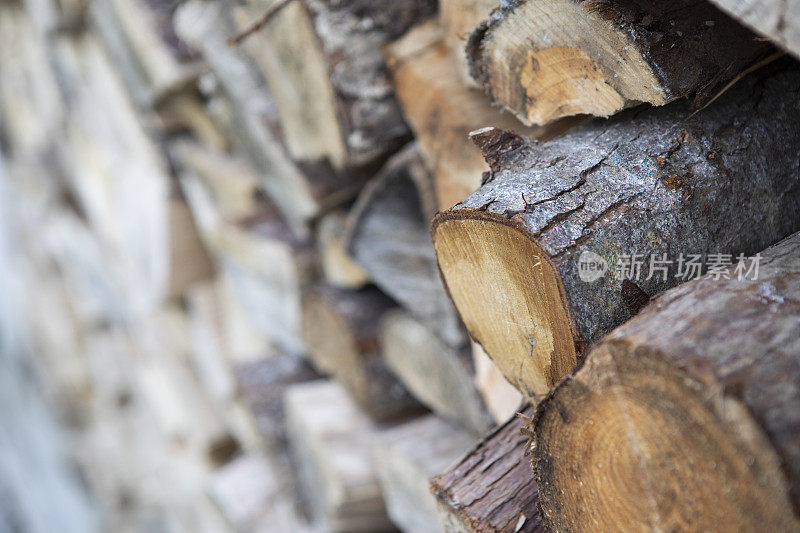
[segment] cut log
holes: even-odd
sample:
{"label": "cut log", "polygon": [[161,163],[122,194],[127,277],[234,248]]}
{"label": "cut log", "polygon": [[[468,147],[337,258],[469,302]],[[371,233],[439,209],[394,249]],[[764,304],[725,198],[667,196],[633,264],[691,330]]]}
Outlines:
{"label": "cut log", "polygon": [[368,287],[358,291],[340,290],[325,286],[319,286],[307,291],[303,298],[302,311],[302,330],[308,356],[316,370],[335,379],[350,393],[361,408],[377,420],[385,420],[408,414],[421,409],[420,405],[397,378],[389,370],[381,357],[378,337],[380,320],[384,313],[395,306],[393,302],[376,288]]}
{"label": "cut log", "polygon": [[506,2],[471,34],[467,49],[473,77],[485,88],[493,102],[506,108],[527,124],[543,124],[565,116],[584,114],[606,117],[643,101],[658,106],[686,96],[706,97],[752,64],[772,48],[711,5],[690,0],[645,0],[637,2],[593,0],[531,0],[523,2]]}
{"label": "cut log", "polygon": [[508,381],[479,344],[473,341],[471,342],[473,365],[475,372],[474,381],[486,407],[496,424],[500,424],[507,420],[520,409],[523,399],[522,394],[512,385]]}
{"label": "cut log", "polygon": [[588,354],[582,367],[563,381],[538,407],[534,428],[535,449],[532,457],[541,491],[540,502],[547,529],[562,531],[621,529],[628,531],[674,530],[721,531],[743,530],[800,531],[800,288],[800,234],[795,234],[762,253],[756,271],[747,272],[750,261],[737,273],[735,260],[727,277],[707,276],[684,284],[661,295],[633,319],[607,336]]}
{"label": "cut log", "polygon": [[[528,437],[523,433],[524,419],[515,414],[505,423],[490,433],[470,451],[446,471],[431,481],[431,489],[437,500],[446,524],[446,530],[453,533],[544,533],[537,506],[538,491],[526,453],[528,449]],[[528,407],[521,414],[527,417],[532,414],[532,408]]]}
{"label": "cut log", "polygon": [[[430,0],[416,0],[405,2],[390,0],[339,2],[315,0],[298,0],[289,4],[276,14],[263,30],[249,38],[248,48],[260,65],[278,104],[284,138],[289,152],[296,161],[326,162],[339,171],[375,165],[407,141],[409,135],[387,75],[382,50],[383,44],[401,35],[412,25],[434,14],[437,2]],[[252,0],[251,22],[272,2],[266,0]]]}
{"label": "cut log", "polygon": [[449,47],[452,56],[457,65],[457,69],[463,83],[471,87],[477,87],[477,83],[471,76],[465,48],[467,39],[474,27],[489,17],[491,11],[499,5],[499,0],[440,0],[439,21],[443,31],[445,44]]}
{"label": "cut log", "polygon": [[366,273],[354,260],[347,250],[347,222],[348,214],[343,210],[335,210],[323,216],[318,223],[316,231],[316,245],[319,256],[323,278],[331,286],[344,289],[359,289],[366,285],[369,279]]}
{"label": "cut log", "polygon": [[434,178],[438,208],[449,208],[480,186],[482,173],[489,170],[478,149],[469,141],[468,132],[487,126],[511,129],[534,138],[553,136],[564,130],[569,124],[555,124],[548,128],[526,128],[513,117],[499,112],[479,90],[466,87],[461,81],[453,58],[436,21],[431,21],[415,28],[404,37],[386,47],[388,63],[393,73],[395,88],[406,118],[414,132],[423,157]]}
{"label": "cut log", "polygon": [[430,223],[436,211],[431,180],[414,145],[410,145],[390,159],[381,172],[362,192],[351,213],[347,248],[358,263],[367,271],[374,283],[426,324],[450,346],[464,345],[465,335],[455,309],[444,291],[436,266],[435,254],[430,239]]}
{"label": "cut log", "polygon": [[297,459],[301,478],[316,518],[323,523],[325,531],[342,532],[366,532],[394,531],[386,513],[375,466],[369,447],[375,435],[375,428],[367,417],[350,398],[345,390],[332,381],[318,381],[313,383],[293,385],[285,394],[286,409],[292,447]]}
{"label": "cut log", "polygon": [[169,223],[170,255],[169,259],[170,271],[168,286],[168,295],[173,298],[177,298],[187,293],[191,287],[214,276],[215,268],[198,234],[190,209],[184,199],[178,197],[170,199],[169,206]]}
{"label": "cut log", "polygon": [[[493,128],[474,133],[473,138],[483,149],[492,170],[484,186],[453,209],[439,214],[432,224],[435,246],[444,280],[469,331],[512,383],[529,399],[545,393],[574,366],[586,343],[591,343],[630,316],[621,294],[622,278],[632,278],[648,296],[679,283],[679,254],[739,253],[752,254],[798,229],[800,222],[800,188],[795,147],[800,141],[800,99],[794,91],[800,82],[800,72],[788,62],[739,83],[709,107],[692,117],[684,102],[588,126],[559,139],[541,144]],[[673,263],[647,277],[649,262],[637,273],[633,260],[663,259],[665,254]],[[581,271],[589,263],[600,268],[597,272]]]}
{"label": "cut log", "polygon": [[280,138],[274,105],[261,75],[250,60],[240,51],[228,46],[225,41],[236,31],[229,4],[221,0],[207,1],[192,0],[182,4],[175,14],[175,25],[179,35],[197,49],[215,76],[228,109],[227,134],[235,148],[249,159],[257,171],[260,185],[271,198],[296,233],[303,238],[309,235],[308,224],[320,211],[354,195],[361,186],[363,179],[351,179],[347,174],[335,174],[319,166],[301,169],[292,160]]}
{"label": "cut log", "polygon": [[710,0],[720,9],[746,26],[752,29],[793,54],[800,58],[800,3],[796,0]]}
{"label": "cut log", "polygon": [[413,395],[424,405],[442,417],[458,424],[477,435],[483,435],[491,426],[491,419],[473,381],[474,371],[468,348],[453,348],[446,345],[422,323],[400,310],[393,310],[386,313],[380,324],[380,348],[382,356],[389,368]]}
{"label": "cut log", "polygon": [[389,517],[403,531],[409,533],[444,533],[444,525],[435,500],[430,491],[429,478],[441,473],[467,451],[475,441],[469,434],[434,415],[428,415],[380,432],[374,442],[374,452],[379,477]]}

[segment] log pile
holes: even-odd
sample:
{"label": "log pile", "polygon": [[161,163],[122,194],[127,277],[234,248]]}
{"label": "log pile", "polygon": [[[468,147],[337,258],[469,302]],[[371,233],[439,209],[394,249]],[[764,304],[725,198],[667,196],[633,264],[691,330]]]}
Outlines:
{"label": "log pile", "polygon": [[800,159],[800,36],[792,1],[652,0],[102,0],[12,1],[0,2],[0,366],[0,529],[22,530],[317,531],[489,532],[647,530],[800,530]]}

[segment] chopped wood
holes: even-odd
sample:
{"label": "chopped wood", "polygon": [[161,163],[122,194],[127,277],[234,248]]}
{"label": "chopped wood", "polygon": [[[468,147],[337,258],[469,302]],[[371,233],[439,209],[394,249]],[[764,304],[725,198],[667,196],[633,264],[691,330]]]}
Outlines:
{"label": "chopped wood", "polygon": [[456,63],[458,72],[462,82],[471,87],[477,87],[477,82],[471,77],[466,50],[466,42],[473,28],[488,18],[492,10],[499,5],[499,0],[440,0],[439,17],[439,22],[444,33],[444,41],[451,51],[452,60]]}
{"label": "chopped wood", "polygon": [[378,176],[363,190],[351,212],[347,247],[354,258],[368,273],[373,282],[418,318],[424,322],[449,345],[456,347],[465,343],[463,328],[454,307],[445,293],[437,270],[435,255],[430,239],[430,223],[436,211],[431,178],[423,164],[415,145],[410,145],[391,158]]}
{"label": "chopped wood", "polygon": [[[401,35],[412,25],[434,14],[437,2],[430,0],[396,1],[384,0],[343,3],[314,0],[298,0],[285,6],[266,24],[265,31],[255,34],[248,43],[266,78],[280,110],[281,127],[288,150],[295,161],[326,162],[336,170],[355,169],[378,164],[408,139],[409,133],[403,120],[387,75],[382,50],[383,44]],[[267,2],[260,0],[252,0],[252,17],[257,17]]]}
{"label": "chopped wood", "polygon": [[503,423],[519,410],[523,400],[522,394],[512,385],[508,381],[479,344],[472,340],[471,347],[473,364],[475,371],[474,381],[486,407],[496,424]]}
{"label": "chopped wood", "polygon": [[403,37],[387,46],[386,51],[398,98],[427,165],[433,174],[438,208],[449,208],[480,186],[482,175],[489,170],[479,150],[469,141],[468,132],[489,125],[504,129],[511,129],[534,138],[547,138],[558,134],[568,127],[570,123],[556,124],[548,128],[526,128],[512,116],[499,112],[479,90],[468,88],[462,83],[441,29],[434,20],[415,28]]}
{"label": "chopped wood", "polygon": [[389,517],[402,531],[410,533],[445,533],[444,524],[437,508],[436,500],[430,491],[429,478],[441,473],[467,451],[475,442],[470,434],[433,415],[427,415],[403,424],[379,432],[373,446],[378,473]]}
{"label": "chopped wood", "polygon": [[192,286],[209,279],[215,274],[215,268],[210,257],[198,234],[190,209],[184,200],[180,198],[172,198],[169,203],[169,223],[170,255],[169,259],[170,273],[168,284],[169,297],[175,298],[184,295]]}
{"label": "chopped wood", "polygon": [[339,209],[324,215],[317,224],[316,235],[316,246],[320,261],[323,278],[330,285],[338,288],[349,289],[358,289],[366,285],[369,281],[367,273],[355,261],[347,250],[348,214],[345,210]]}
{"label": "chopped wood", "polygon": [[532,459],[540,489],[540,503],[547,529],[563,531],[591,529],[728,531],[743,530],[797,531],[800,527],[800,337],[800,234],[795,234],[760,254],[757,274],[739,277],[732,268],[728,278],[710,276],[690,281],[659,296],[630,321],[609,334],[588,354],[582,367],[562,381],[538,407],[533,432],[535,447]]}
{"label": "chopped wood", "polygon": [[387,312],[381,320],[379,337],[381,354],[388,367],[414,396],[424,405],[440,416],[457,424],[478,435],[484,434],[491,426],[491,419],[476,386],[472,361],[467,347],[453,348],[445,344],[423,323],[401,310],[392,310]]}
{"label": "chopped wood", "polygon": [[[594,341],[630,316],[621,298],[621,279],[632,277],[649,296],[677,284],[678,254],[754,253],[795,230],[800,222],[800,190],[793,147],[800,139],[800,129],[796,123],[800,101],[793,91],[800,81],[800,74],[790,63],[773,64],[774,68],[743,80],[709,107],[692,117],[685,102],[587,126],[556,140],[540,143],[491,128],[474,133],[473,137],[484,150],[492,170],[483,187],[454,208],[439,214],[433,224],[434,241],[444,281],[472,337],[480,343],[510,382],[530,400],[544,394],[574,367],[585,345]],[[647,263],[637,273],[622,262],[634,254],[643,262],[670,256],[667,275],[647,276]],[[599,264],[599,279],[582,281],[579,262]]]}
{"label": "chopped wood", "polygon": [[523,433],[524,419],[532,414],[532,408],[528,407],[519,415],[515,415],[488,435],[445,472],[431,480],[431,488],[445,519],[447,531],[455,533],[542,533],[544,529],[538,509],[538,489],[527,457],[528,437]]}
{"label": "chopped wood", "polygon": [[375,428],[365,414],[357,406],[342,387],[331,381],[319,381],[295,385],[286,390],[285,399],[292,448],[296,455],[300,476],[310,500],[310,509],[328,532],[366,532],[393,531],[394,527],[387,516],[374,462],[370,450],[370,444],[375,435]]}
{"label": "chopped wood", "polygon": [[421,406],[387,367],[381,356],[378,337],[380,318],[395,305],[389,298],[374,287],[367,287],[358,291],[337,289],[325,286],[317,286],[307,291],[303,298],[302,331],[308,357],[316,370],[337,380],[352,396],[361,409],[377,420],[385,420],[400,417],[420,410]]}
{"label": "chopped wood", "polygon": [[486,90],[493,102],[506,108],[527,124],[544,124],[564,116],[586,114],[605,117],[642,102],[660,106],[682,97],[708,95],[770,50],[769,44],[757,39],[747,30],[710,4],[686,0],[628,2],[621,0],[589,0],[581,2],[570,0],[535,0],[523,2],[505,2],[471,34],[468,47],[472,75]]}

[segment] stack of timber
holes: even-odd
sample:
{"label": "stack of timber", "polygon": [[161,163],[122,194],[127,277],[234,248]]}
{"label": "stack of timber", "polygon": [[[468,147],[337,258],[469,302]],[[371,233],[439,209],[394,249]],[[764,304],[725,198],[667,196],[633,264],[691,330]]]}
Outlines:
{"label": "stack of timber", "polygon": [[[258,532],[465,532],[800,529],[798,348],[800,272],[800,143],[800,38],[792,1],[510,0],[30,0],[0,2],[0,290],[0,364],[5,370],[0,403],[0,529],[63,530]],[[685,256],[728,261],[729,269],[684,284]],[[759,268],[742,279],[736,261],[761,252]]]}

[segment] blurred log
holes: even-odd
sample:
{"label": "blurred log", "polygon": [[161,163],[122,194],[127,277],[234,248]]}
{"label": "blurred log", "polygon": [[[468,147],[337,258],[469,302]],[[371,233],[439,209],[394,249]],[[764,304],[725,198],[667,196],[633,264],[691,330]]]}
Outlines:
{"label": "blurred log", "polygon": [[358,289],[367,284],[369,280],[365,271],[360,267],[346,250],[347,226],[347,213],[343,210],[337,210],[324,215],[318,223],[316,234],[316,247],[319,255],[323,277],[328,284],[334,287],[345,289]]}
{"label": "blurred log", "polygon": [[694,529],[707,531],[754,530],[794,531],[800,528],[800,337],[800,234],[795,234],[762,253],[757,274],[739,277],[732,268],[729,279],[708,277],[691,281],[664,293],[627,323],[610,333],[588,354],[582,367],[563,381],[538,407],[534,432],[533,460],[541,490],[540,503],[548,530],[571,530],[617,528],[628,530],[662,529],[667,530]]}
{"label": "blurred log", "polygon": [[[800,189],[792,146],[800,140],[800,128],[796,122],[800,101],[792,91],[800,81],[800,74],[792,65],[782,64],[740,82],[708,108],[690,118],[688,106],[683,103],[585,127],[559,139],[540,144],[490,127],[472,136],[483,149],[492,170],[483,187],[454,208],[439,214],[434,222],[434,242],[443,278],[472,337],[481,344],[509,381],[529,399],[544,394],[573,368],[586,343],[591,343],[630,316],[622,296],[622,278],[632,278],[648,296],[677,284],[676,254],[753,253],[797,229],[800,222]],[[631,256],[660,259],[669,255],[666,275],[644,276],[637,272]],[[590,259],[599,267],[594,282],[576,268]]]}
{"label": "blurred log", "polygon": [[696,96],[701,99],[712,94],[770,50],[769,45],[755,38],[751,33],[711,5],[690,0],[645,0],[635,3],[616,0],[608,1],[537,0],[521,3],[506,3],[471,33],[467,50],[473,77],[485,88],[493,103],[502,105],[526,124],[543,124],[565,116],[584,114],[607,117],[623,109],[644,102],[660,106],[685,96]]}
{"label": "blurred log", "polygon": [[[528,447],[528,438],[523,432],[524,420],[515,414],[507,422],[490,433],[460,460],[439,476],[431,480],[431,488],[447,525],[447,531],[474,533],[509,533],[528,532],[543,533],[542,520],[537,508],[538,492],[526,454]],[[528,407],[522,413],[526,418],[532,414],[532,408]]]}
{"label": "blurred log", "polygon": [[199,236],[189,207],[183,198],[172,198],[169,202],[169,223],[170,255],[169,259],[170,271],[168,286],[168,295],[172,298],[183,296],[193,285],[211,278],[215,272],[215,268]]}
{"label": "blurred log", "polygon": [[380,481],[389,517],[402,531],[410,533],[444,533],[444,527],[435,499],[430,491],[429,479],[445,470],[472,446],[474,440],[468,433],[433,415],[428,415],[379,432],[373,446]]}
{"label": "blurred log", "polygon": [[469,131],[491,125],[504,129],[511,129],[534,138],[552,137],[567,128],[569,124],[556,124],[548,128],[526,128],[516,119],[493,108],[486,97],[480,91],[466,87],[460,80],[453,58],[443,40],[444,36],[436,21],[432,21],[415,28],[402,38],[387,46],[386,51],[397,94],[406,118],[415,134],[420,151],[433,175],[438,208],[449,208],[480,186],[482,174],[489,170],[479,150],[468,138]]}
{"label": "blurred log", "polygon": [[[387,41],[399,37],[412,25],[435,13],[437,5],[433,0],[414,0],[406,2],[379,0],[344,3],[302,0],[292,2],[278,12],[262,31],[249,38],[250,50],[261,67],[280,110],[281,128],[289,152],[296,161],[328,164],[338,171],[351,171],[369,165],[373,170],[389,155],[408,140],[409,132],[404,122],[385,69],[382,47]],[[251,21],[256,19],[271,2],[263,0],[251,0]]]}
{"label": "blurred log", "polygon": [[415,146],[411,145],[394,156],[362,192],[351,212],[347,247],[354,258],[367,272],[374,283],[418,318],[428,324],[432,331],[451,346],[459,346],[465,342],[463,329],[454,307],[444,291],[436,266],[434,251],[430,241],[430,223],[436,210],[431,179],[422,162]]}
{"label": "blurred log", "polygon": [[173,156],[181,167],[181,184],[206,246],[215,257],[223,274],[230,282],[256,328],[282,349],[302,353],[300,296],[302,288],[315,279],[314,257],[308,243],[297,239],[270,202],[259,195],[256,187],[257,179],[250,168],[240,160],[214,153],[195,144],[183,142],[172,145]]}
{"label": "blurred log", "polygon": [[522,394],[512,385],[508,381],[479,344],[472,340],[471,347],[473,366],[475,370],[474,382],[488,411],[497,425],[507,420],[519,410],[523,400]]}
{"label": "blurred log", "polygon": [[755,31],[796,56],[800,56],[800,4],[795,0],[778,1],[774,0],[747,0],[743,1],[721,0],[711,0],[711,3],[733,18]]}
{"label": "blurred log", "polygon": [[423,324],[401,310],[391,310],[381,318],[379,339],[381,354],[388,367],[411,393],[424,405],[442,417],[462,426],[477,435],[485,433],[491,427],[491,420],[473,381],[474,371],[468,348],[453,348],[446,345]]}
{"label": "blurred log", "polygon": [[476,81],[471,77],[469,64],[467,59],[466,46],[467,39],[474,27],[489,17],[491,11],[499,5],[499,0],[440,0],[440,11],[439,22],[444,34],[444,42],[449,47],[452,58],[456,62],[459,75],[463,83],[471,87],[477,87]]}
{"label": "blurred log", "polygon": [[326,530],[336,532],[374,532],[394,530],[385,510],[375,466],[368,446],[376,431],[368,418],[352,401],[345,390],[332,381],[318,381],[312,383],[295,385],[289,388],[285,395],[288,422],[292,447],[298,462],[301,478],[311,503],[311,508]]}
{"label": "blurred log", "polygon": [[298,236],[307,237],[309,233],[308,224],[320,211],[354,195],[361,184],[362,179],[351,179],[349,175],[337,174],[318,166],[301,169],[291,159],[280,137],[276,113],[263,79],[251,61],[239,50],[229,47],[225,42],[235,31],[230,5],[220,0],[208,1],[190,0],[179,7],[175,15],[175,24],[178,35],[197,48],[203,59],[215,76],[229,105],[230,121],[227,125],[227,133],[234,147],[247,156],[258,173],[259,184],[270,197]]}
{"label": "blurred log", "polygon": [[303,337],[310,361],[320,373],[331,376],[347,390],[362,409],[375,419],[384,420],[398,417],[421,409],[420,405],[397,378],[388,369],[380,354],[378,337],[380,318],[395,305],[389,298],[372,286],[358,291],[345,291],[319,285],[303,296]]}

